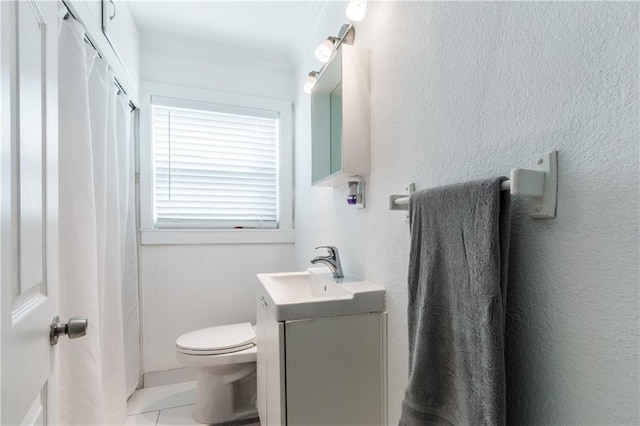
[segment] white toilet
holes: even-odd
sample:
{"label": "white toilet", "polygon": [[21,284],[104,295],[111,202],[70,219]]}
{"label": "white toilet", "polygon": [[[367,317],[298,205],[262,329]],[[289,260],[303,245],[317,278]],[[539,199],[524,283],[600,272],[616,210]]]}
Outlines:
{"label": "white toilet", "polygon": [[184,334],[176,340],[177,359],[196,373],[197,393],[193,414],[195,420],[207,424],[220,423],[257,416],[257,411],[255,406],[257,389],[256,378],[256,335],[251,323],[240,323],[206,328]]}

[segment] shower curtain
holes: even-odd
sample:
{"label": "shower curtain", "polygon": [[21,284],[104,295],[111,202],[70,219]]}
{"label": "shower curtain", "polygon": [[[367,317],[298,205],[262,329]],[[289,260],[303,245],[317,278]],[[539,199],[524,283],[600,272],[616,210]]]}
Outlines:
{"label": "shower curtain", "polygon": [[88,318],[88,334],[80,339],[66,342],[59,346],[61,419],[64,424],[81,425],[125,424],[126,400],[137,384],[139,375],[139,325],[137,279],[137,246],[135,229],[133,121],[126,96],[116,93],[113,74],[108,65],[84,40],[84,28],[70,17],[61,23],[59,38],[59,164],[60,316],[64,319],[78,314]]}

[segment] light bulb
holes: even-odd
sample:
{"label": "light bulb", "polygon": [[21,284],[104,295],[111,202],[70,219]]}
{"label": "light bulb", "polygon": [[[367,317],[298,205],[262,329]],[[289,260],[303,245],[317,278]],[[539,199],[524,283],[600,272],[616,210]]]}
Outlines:
{"label": "light bulb", "polygon": [[338,40],[333,37],[329,37],[319,45],[315,51],[315,55],[318,60],[323,63],[327,63],[331,57],[334,50],[335,41]]}
{"label": "light bulb", "polygon": [[313,71],[308,74],[308,76],[305,81],[303,89],[305,93],[310,94],[311,94],[313,88],[317,82],[317,78],[318,72]]}
{"label": "light bulb", "polygon": [[355,22],[363,21],[365,14],[366,10],[367,0],[351,0],[346,10],[346,14],[349,19]]}

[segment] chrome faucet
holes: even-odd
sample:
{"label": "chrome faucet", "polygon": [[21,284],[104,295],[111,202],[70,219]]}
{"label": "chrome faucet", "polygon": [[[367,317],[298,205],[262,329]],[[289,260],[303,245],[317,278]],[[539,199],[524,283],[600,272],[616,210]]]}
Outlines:
{"label": "chrome faucet", "polygon": [[327,256],[318,256],[310,261],[313,264],[322,263],[329,267],[332,272],[334,278],[342,278],[344,277],[340,260],[339,254],[337,248],[333,246],[320,246],[315,249],[325,248],[329,251]]}

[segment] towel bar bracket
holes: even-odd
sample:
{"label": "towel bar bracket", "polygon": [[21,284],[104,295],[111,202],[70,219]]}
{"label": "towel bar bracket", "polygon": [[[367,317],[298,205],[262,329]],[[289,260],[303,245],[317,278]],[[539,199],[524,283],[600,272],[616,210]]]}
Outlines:
{"label": "towel bar bracket", "polygon": [[404,185],[404,194],[395,194],[389,196],[389,210],[402,210],[409,211],[409,197],[415,190],[415,183],[409,183]]}
{"label": "towel bar bracket", "polygon": [[557,151],[545,153],[532,156],[530,169],[513,169],[511,173],[511,187],[510,191],[512,195],[520,195],[529,197],[529,215],[533,218],[554,218],[556,213],[557,193]]}
{"label": "towel bar bracket", "polygon": [[543,196],[544,192],[545,173],[541,171],[526,169],[512,169],[509,189],[511,195],[531,197],[538,198]]}

